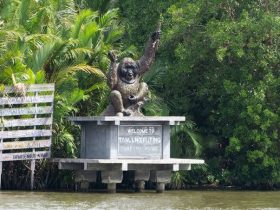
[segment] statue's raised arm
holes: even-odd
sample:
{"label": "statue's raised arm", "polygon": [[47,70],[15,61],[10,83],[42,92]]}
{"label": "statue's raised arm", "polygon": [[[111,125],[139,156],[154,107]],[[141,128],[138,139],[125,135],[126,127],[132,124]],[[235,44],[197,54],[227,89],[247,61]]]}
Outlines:
{"label": "statue's raised arm", "polygon": [[107,75],[107,82],[110,88],[111,89],[113,90],[117,84],[118,78],[117,73],[117,69],[118,63],[117,65],[117,60],[116,56],[113,51],[110,51],[108,54],[108,56],[111,62],[110,64],[109,71]]}
{"label": "statue's raised arm", "polygon": [[161,33],[160,28],[160,26],[161,28],[160,23],[156,31],[151,35],[147,44],[143,55],[138,62],[139,66],[139,74],[142,74],[146,72],[154,61],[156,51],[158,47]]}

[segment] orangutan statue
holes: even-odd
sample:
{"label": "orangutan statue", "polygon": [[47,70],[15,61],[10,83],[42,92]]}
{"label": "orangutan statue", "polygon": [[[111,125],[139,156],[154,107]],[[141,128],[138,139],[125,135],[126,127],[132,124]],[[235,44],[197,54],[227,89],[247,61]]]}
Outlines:
{"label": "orangutan statue", "polygon": [[118,63],[115,55],[111,50],[108,54],[109,58],[111,62],[109,72],[107,76],[107,81],[110,88],[111,88],[110,99],[111,104],[107,108],[102,114],[104,116],[143,116],[140,109],[143,104],[148,93],[148,87],[146,83],[141,81],[142,75],[147,71],[154,60],[156,50],[158,46],[160,37],[160,29],[152,34],[148,42],[143,56],[139,60],[135,61],[131,58],[123,58],[121,62]]}

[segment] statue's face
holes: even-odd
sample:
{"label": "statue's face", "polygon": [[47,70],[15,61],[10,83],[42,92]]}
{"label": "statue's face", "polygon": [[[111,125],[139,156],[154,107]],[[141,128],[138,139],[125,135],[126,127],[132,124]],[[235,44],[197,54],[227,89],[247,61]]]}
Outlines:
{"label": "statue's face", "polygon": [[135,81],[138,74],[138,68],[137,63],[133,60],[129,58],[124,58],[120,65],[119,64],[118,70],[118,74],[121,80],[126,83],[129,84],[133,84]]}

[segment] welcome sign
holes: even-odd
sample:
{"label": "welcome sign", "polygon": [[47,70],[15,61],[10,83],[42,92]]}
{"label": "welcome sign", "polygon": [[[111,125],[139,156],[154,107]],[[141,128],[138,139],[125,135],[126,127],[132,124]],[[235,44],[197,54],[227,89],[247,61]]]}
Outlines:
{"label": "welcome sign", "polygon": [[158,125],[153,126],[149,126],[133,125],[134,126],[126,125],[120,125],[118,133],[118,155],[126,157],[142,158],[155,157],[161,158],[162,154],[162,126]]}

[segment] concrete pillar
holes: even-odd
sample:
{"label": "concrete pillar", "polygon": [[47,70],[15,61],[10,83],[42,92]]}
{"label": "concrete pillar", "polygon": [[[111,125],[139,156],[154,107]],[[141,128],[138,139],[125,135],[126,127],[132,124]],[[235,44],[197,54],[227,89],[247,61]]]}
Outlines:
{"label": "concrete pillar", "polygon": [[163,193],[165,190],[165,183],[161,183],[157,182],[156,185],[156,192],[159,193]]}
{"label": "concrete pillar", "polygon": [[80,182],[80,190],[86,192],[88,191],[89,187],[89,182],[87,181],[84,181]]}
{"label": "concrete pillar", "polygon": [[148,181],[150,176],[150,171],[140,170],[135,170],[135,175],[134,177],[136,190],[135,188],[136,193],[137,192],[143,192],[145,188],[145,181]]}
{"label": "concrete pillar", "polygon": [[116,193],[116,183],[107,183],[107,192],[110,193]]}
{"label": "concrete pillar", "polygon": [[171,171],[151,171],[150,178],[150,179],[152,182],[156,182],[156,190],[159,194],[160,193],[164,192],[165,188],[165,184],[168,183],[170,183],[171,179]]}
{"label": "concrete pillar", "polygon": [[143,192],[145,188],[145,181],[143,180],[137,180],[135,181],[136,187],[135,191],[138,192]]}
{"label": "concrete pillar", "polygon": [[75,172],[75,174],[76,190],[87,191],[88,191],[89,187],[89,183],[92,182],[96,182],[96,176],[97,178],[96,171],[89,171],[79,170]]}
{"label": "concrete pillar", "polygon": [[123,178],[123,172],[121,171],[101,171],[101,175],[102,183],[106,183],[107,185],[107,189],[108,193],[115,193],[116,191],[116,185],[117,183],[121,183]]}

